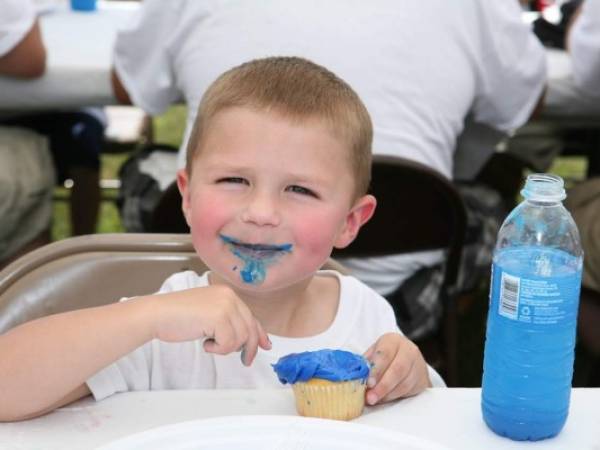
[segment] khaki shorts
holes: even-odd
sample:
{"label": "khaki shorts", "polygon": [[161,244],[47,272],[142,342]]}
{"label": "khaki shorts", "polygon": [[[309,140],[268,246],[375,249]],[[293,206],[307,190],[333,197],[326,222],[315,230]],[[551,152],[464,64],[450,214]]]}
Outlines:
{"label": "khaki shorts", "polygon": [[577,225],[580,235],[582,247],[584,251],[584,260],[583,279],[582,283],[584,287],[600,292],[600,178],[592,178],[577,185],[568,191],[565,205],[572,215]]}
{"label": "khaki shorts", "polygon": [[18,251],[22,247],[50,227],[52,215],[52,197],[56,176],[51,154],[48,148],[47,139],[31,131],[14,127],[0,127],[0,261],[7,259]]}

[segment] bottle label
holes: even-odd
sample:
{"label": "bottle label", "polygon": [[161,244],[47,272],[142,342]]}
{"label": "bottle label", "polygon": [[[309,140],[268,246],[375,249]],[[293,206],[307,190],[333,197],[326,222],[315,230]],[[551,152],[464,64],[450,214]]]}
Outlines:
{"label": "bottle label", "polygon": [[518,317],[520,283],[520,277],[515,277],[503,272],[502,274],[499,307],[499,314],[512,319],[517,319]]}
{"label": "bottle label", "polygon": [[572,303],[578,301],[581,272],[567,275],[544,277],[520,277],[502,270],[503,269],[494,263],[493,270],[491,299],[492,306],[500,316],[520,322],[543,325],[562,323],[572,311]]}

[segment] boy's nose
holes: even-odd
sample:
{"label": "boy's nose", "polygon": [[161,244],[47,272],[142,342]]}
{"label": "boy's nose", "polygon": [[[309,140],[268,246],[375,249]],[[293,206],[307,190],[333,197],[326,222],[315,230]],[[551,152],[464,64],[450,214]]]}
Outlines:
{"label": "boy's nose", "polygon": [[241,217],[244,222],[251,223],[261,226],[277,226],[280,222],[280,216],[277,204],[277,200],[267,193],[255,193],[249,200],[242,213]]}

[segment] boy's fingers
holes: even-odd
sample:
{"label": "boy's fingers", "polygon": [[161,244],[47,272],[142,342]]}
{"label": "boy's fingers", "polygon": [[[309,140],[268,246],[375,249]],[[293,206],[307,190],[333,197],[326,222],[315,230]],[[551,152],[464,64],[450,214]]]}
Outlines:
{"label": "boy's fingers", "polygon": [[413,386],[414,378],[412,375],[414,360],[410,361],[403,358],[402,359],[393,361],[389,368],[381,378],[376,387],[372,389],[373,395],[377,397],[377,402],[383,402],[398,398],[407,396]]}
{"label": "boy's fingers", "polygon": [[256,324],[257,324],[258,340],[258,344],[261,348],[265,350],[269,350],[272,348],[272,344],[269,338],[267,333],[264,330],[261,324],[257,321]]}
{"label": "boy's fingers", "polygon": [[242,347],[246,346],[246,351],[250,350],[248,342],[250,337],[251,331],[248,326],[245,319],[240,315],[233,315],[229,317],[229,319],[232,328],[234,332],[234,336],[235,340],[233,344],[233,348],[228,348],[229,351],[241,351]]}
{"label": "boy's fingers", "polygon": [[[249,336],[248,343],[246,347],[246,351],[242,353],[242,363],[248,366],[252,363],[258,352],[258,346],[266,350],[270,350],[272,345],[269,339],[267,333],[263,329],[259,322],[253,318],[252,329],[253,330]],[[249,347],[252,351],[247,351]]]}
{"label": "boy's fingers", "polygon": [[370,374],[367,383],[368,387],[372,387],[376,385],[387,369],[397,352],[397,346],[392,337],[385,335],[378,339],[376,343],[369,348],[365,354],[371,365]]}
{"label": "boy's fingers", "polygon": [[395,388],[398,383],[398,376],[404,378],[406,374],[397,374],[398,367],[392,367],[398,363],[394,360],[401,354],[400,350],[403,346],[403,337],[395,333],[389,333],[379,338],[373,347],[367,349],[368,358],[372,365],[370,375],[367,381],[368,390],[366,396],[366,400],[368,404],[372,405],[379,402],[384,398]]}
{"label": "boy's fingers", "polygon": [[367,395],[367,402],[371,404],[414,395],[426,388],[429,383],[429,379],[427,371],[427,366],[417,346],[406,338],[399,336],[396,338],[388,340],[396,345],[396,355],[385,370],[378,381],[377,385],[370,389]]}
{"label": "boy's fingers", "polygon": [[376,344],[373,344],[364,352],[363,357],[369,361],[371,361],[371,359],[376,347]]}
{"label": "boy's fingers", "polygon": [[215,335],[204,341],[203,346],[205,350],[210,353],[223,354],[227,354],[231,352],[236,351],[241,347],[244,342],[239,340],[234,326],[231,321],[227,321],[216,328]]}
{"label": "boy's fingers", "polygon": [[380,356],[381,357],[374,357],[373,360],[371,370],[369,376],[367,380],[367,401],[369,404],[373,404],[377,402],[381,395],[380,393],[382,389],[381,384],[381,380],[384,375],[388,369],[389,365],[389,361],[384,358]]}
{"label": "boy's fingers", "polygon": [[258,322],[249,309],[244,305],[240,305],[239,311],[240,315],[240,320],[243,324],[246,338],[244,343],[244,347],[241,354],[241,360],[243,364],[247,366],[251,365],[258,351],[258,347],[260,344],[260,331]]}
{"label": "boy's fingers", "polygon": [[243,365],[249,366],[251,365],[257,353],[258,349],[258,342],[259,338],[258,336],[258,332],[255,325],[251,323],[246,342],[243,347],[241,354],[241,360]]}

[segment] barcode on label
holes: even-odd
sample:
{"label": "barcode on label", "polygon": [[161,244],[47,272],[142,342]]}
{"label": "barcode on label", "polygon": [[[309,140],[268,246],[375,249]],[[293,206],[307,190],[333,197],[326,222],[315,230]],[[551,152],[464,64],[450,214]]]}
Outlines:
{"label": "barcode on label", "polygon": [[502,272],[499,308],[499,314],[512,319],[517,319],[518,307],[519,300],[520,278],[503,273]]}

